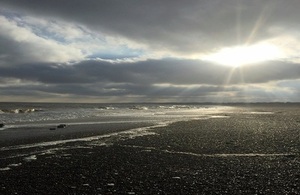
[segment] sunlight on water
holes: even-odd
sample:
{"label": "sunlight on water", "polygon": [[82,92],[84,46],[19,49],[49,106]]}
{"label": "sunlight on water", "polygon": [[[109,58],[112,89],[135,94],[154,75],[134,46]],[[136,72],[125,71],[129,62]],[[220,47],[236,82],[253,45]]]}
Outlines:
{"label": "sunlight on water", "polygon": [[178,118],[182,119],[185,118],[194,118],[206,116],[212,114],[216,114],[221,112],[225,109],[230,109],[230,107],[222,106],[206,106],[199,104],[132,104],[63,104],[65,105],[57,104],[31,104],[27,103],[26,105],[16,104],[9,105],[1,103],[0,106],[0,122],[8,124],[19,124],[39,122],[55,121],[74,120],[78,123],[82,121],[86,122],[90,120],[95,122],[129,120],[131,121],[136,120],[151,120],[162,121],[171,119],[172,120]]}

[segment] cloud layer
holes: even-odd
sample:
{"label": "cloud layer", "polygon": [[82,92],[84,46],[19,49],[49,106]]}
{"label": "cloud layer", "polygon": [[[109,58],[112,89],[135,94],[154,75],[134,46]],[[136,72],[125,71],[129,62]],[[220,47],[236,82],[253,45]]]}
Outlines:
{"label": "cloud layer", "polygon": [[[36,0],[22,1],[0,0],[0,91],[3,101],[11,100],[46,101],[200,101],[299,101],[300,77],[299,51],[300,29],[298,20],[300,16],[300,1],[294,0],[257,1],[239,0],[230,0],[148,1],[82,0],[40,1]],[[286,56],[276,61],[267,61],[256,64],[250,64],[237,68],[220,65],[201,60],[203,56],[226,47],[255,44],[261,42],[268,42],[279,47]]]}

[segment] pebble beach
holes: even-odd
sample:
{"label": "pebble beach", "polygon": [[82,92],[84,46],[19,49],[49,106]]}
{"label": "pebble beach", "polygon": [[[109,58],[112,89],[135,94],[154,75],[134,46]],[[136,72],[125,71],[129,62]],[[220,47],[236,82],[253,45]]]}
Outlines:
{"label": "pebble beach", "polygon": [[[35,136],[26,134],[20,139],[13,139],[1,131],[0,176],[0,194],[7,194],[300,194],[300,119],[298,107],[281,107],[277,108],[272,107],[240,108],[239,111],[220,114],[208,119],[202,119],[177,122],[161,126],[147,123],[125,124],[103,124],[68,126],[59,133],[47,130],[46,135]],[[80,129],[88,129],[84,135]]]}

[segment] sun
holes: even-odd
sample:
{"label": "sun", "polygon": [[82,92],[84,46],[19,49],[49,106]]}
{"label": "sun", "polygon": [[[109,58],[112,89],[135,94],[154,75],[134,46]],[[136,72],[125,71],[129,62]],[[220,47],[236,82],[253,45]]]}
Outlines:
{"label": "sun", "polygon": [[283,57],[283,55],[280,49],[274,45],[273,44],[265,43],[261,43],[257,44],[248,46],[237,46],[225,48],[221,49],[215,53],[213,53],[206,55],[201,58],[203,60],[212,62],[224,65],[233,67],[237,67],[242,65],[251,64],[267,61],[279,59]]}

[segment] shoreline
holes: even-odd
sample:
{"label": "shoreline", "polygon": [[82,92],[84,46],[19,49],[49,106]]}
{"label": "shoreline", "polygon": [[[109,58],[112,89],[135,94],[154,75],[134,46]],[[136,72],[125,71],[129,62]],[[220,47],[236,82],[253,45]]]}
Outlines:
{"label": "shoreline", "polygon": [[[3,155],[10,157],[1,162],[0,181],[0,191],[4,194],[42,194],[46,192],[50,194],[172,194],[293,194],[300,194],[300,172],[299,111],[293,109],[280,112],[275,111],[271,114],[246,112],[246,114],[236,113],[229,113],[226,118],[218,117],[202,120],[194,120],[177,122],[162,126],[140,128],[138,127],[133,131],[117,132],[91,140],[70,142],[55,145],[39,146],[32,148],[18,148],[14,150],[1,151]],[[112,124],[105,127],[111,130],[119,128],[118,124]]]}
{"label": "shoreline", "polygon": [[[120,132],[136,128],[146,127],[154,125],[156,123],[144,122],[128,122],[120,121],[118,122],[94,122],[86,123],[82,122],[78,123],[62,123],[40,124],[21,126],[17,128],[11,128],[0,130],[0,147],[6,147],[16,145],[32,144],[37,143],[51,141],[65,140],[72,139],[77,139],[81,138],[94,136],[107,134],[111,133]],[[65,124],[68,125],[64,128],[56,128],[60,124]],[[49,130],[54,127],[56,130]]]}

